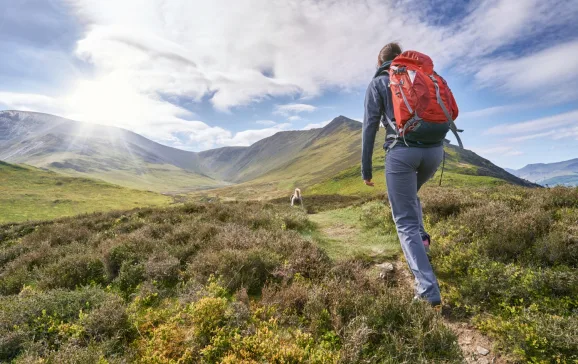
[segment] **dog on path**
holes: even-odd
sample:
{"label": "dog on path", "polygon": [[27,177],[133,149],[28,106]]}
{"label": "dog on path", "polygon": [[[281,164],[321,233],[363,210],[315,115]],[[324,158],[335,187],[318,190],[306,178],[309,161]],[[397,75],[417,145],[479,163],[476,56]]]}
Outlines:
{"label": "dog on path", "polygon": [[299,188],[295,188],[294,192],[291,197],[291,206],[294,206],[298,201],[302,207],[303,205],[303,201],[301,193],[301,191]]}

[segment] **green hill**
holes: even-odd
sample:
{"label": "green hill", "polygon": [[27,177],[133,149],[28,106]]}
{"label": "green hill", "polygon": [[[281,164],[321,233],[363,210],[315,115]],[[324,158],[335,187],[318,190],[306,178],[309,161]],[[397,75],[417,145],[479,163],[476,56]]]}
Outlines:
{"label": "green hill", "polygon": [[173,198],[155,193],[129,189],[92,179],[69,177],[28,166],[14,165],[0,161],[0,223],[13,222],[29,220],[42,220],[91,212],[133,208],[148,206],[163,206],[171,203]]}
{"label": "green hill", "polygon": [[[297,143],[291,151],[291,159],[285,153],[283,159],[273,157],[276,143],[267,142],[268,139],[277,140],[291,139],[294,134],[282,132],[260,142],[260,157],[255,154],[248,164],[256,177],[242,183],[199,193],[203,195],[216,196],[226,199],[251,198],[266,199],[289,195],[295,187],[299,187],[307,194],[373,194],[383,192],[385,187],[384,174],[384,159],[385,153],[382,147],[385,135],[384,129],[380,129],[375,143],[373,160],[375,188],[371,189],[362,183],[360,165],[361,141],[361,123],[340,115],[323,128],[304,132],[295,135],[308,137],[309,143]],[[531,187],[539,186],[511,174],[471,151],[445,144],[446,156],[443,180],[444,186],[475,186],[509,184]],[[218,152],[222,157],[227,152],[227,148],[220,148]],[[240,151],[231,149],[232,154]],[[263,164],[268,167],[259,169]]]}
{"label": "green hill", "polygon": [[[77,122],[50,115],[17,111],[0,111],[0,159],[13,163],[21,163],[49,169],[68,175],[95,178],[132,188],[170,193],[178,193],[216,189],[208,194],[232,198],[243,196],[266,198],[287,195],[294,187],[309,188],[309,193],[337,192],[342,193],[367,193],[362,184],[358,185],[361,133],[361,123],[340,115],[323,128],[280,132],[246,147],[227,147],[195,153],[164,146],[124,129]],[[469,151],[448,146],[446,184],[451,185],[470,185],[510,183],[526,186],[531,185]],[[383,147],[384,134],[382,129],[375,145],[375,178],[382,186]]]}
{"label": "green hill", "polygon": [[[445,160],[442,177],[441,175],[441,165],[436,174],[427,184],[438,184],[441,178],[442,186],[453,187],[470,187],[493,186],[508,184],[530,187],[537,187],[539,186],[517,177],[511,174],[487,160],[468,150],[449,144],[444,144]],[[363,184],[361,178],[361,168],[359,164],[349,168],[322,182],[311,186],[306,189],[307,194],[370,194],[382,192],[385,187],[384,164],[385,152],[381,148],[374,151],[373,163],[375,188],[368,187]]]}

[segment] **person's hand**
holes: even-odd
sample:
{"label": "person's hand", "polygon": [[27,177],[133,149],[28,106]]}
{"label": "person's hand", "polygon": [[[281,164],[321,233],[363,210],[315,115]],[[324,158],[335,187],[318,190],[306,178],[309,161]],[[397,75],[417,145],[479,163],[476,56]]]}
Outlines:
{"label": "person's hand", "polygon": [[369,180],[364,180],[364,183],[368,186],[372,187],[374,186],[374,182],[371,181],[371,179],[367,179]]}

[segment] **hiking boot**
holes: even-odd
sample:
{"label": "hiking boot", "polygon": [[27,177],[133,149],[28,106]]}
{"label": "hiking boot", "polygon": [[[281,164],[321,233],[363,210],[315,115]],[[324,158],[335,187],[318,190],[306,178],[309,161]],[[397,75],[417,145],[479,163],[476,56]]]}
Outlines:
{"label": "hiking boot", "polygon": [[442,307],[442,302],[440,301],[430,301],[418,295],[415,295],[413,299],[414,302],[417,302],[422,301],[427,303],[437,311],[440,312]]}
{"label": "hiking boot", "polygon": [[422,235],[422,239],[424,247],[426,251],[426,253],[429,253],[430,249],[431,242],[431,238],[429,234],[425,233],[427,234]]}

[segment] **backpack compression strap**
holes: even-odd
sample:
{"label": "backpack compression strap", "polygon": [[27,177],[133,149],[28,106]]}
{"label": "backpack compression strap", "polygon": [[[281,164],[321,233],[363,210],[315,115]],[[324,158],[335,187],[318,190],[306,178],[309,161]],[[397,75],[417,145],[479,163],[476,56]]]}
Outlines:
{"label": "backpack compression strap", "polygon": [[433,75],[428,76],[430,77],[430,78],[433,82],[435,87],[437,100],[438,103],[442,109],[446,117],[450,123],[450,130],[452,131],[456,138],[458,142],[460,148],[463,149],[463,144],[460,137],[459,138],[458,132],[464,131],[458,129],[451,115],[447,109],[441,97],[439,90],[439,86],[436,79]]}

